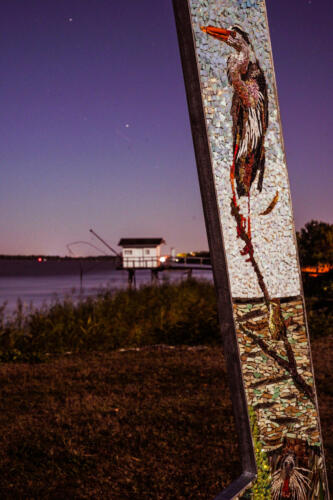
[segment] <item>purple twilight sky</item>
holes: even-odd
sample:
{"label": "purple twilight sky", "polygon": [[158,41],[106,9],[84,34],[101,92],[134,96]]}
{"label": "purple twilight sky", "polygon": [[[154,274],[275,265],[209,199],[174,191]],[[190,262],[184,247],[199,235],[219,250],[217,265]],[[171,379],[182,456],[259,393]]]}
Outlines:
{"label": "purple twilight sky", "polygon": [[[112,245],[116,245],[121,236],[163,236],[167,242],[166,252],[171,246],[180,251],[207,249],[207,244],[171,0],[2,0],[0,28],[1,99],[1,154],[2,176],[0,192],[1,254],[67,254],[66,244],[80,239],[99,245],[88,233],[91,227]],[[332,198],[333,116],[332,84],[333,78],[332,50],[333,42],[332,18],[333,0],[267,0],[269,18],[296,226],[298,228],[311,219],[333,222]],[[83,255],[96,253],[91,247],[82,244],[75,247],[75,253]]]}

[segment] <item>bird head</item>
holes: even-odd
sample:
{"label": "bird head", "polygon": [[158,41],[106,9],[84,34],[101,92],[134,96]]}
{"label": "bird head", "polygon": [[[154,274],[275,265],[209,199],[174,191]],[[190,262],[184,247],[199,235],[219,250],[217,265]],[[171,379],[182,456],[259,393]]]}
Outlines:
{"label": "bird head", "polygon": [[290,478],[292,475],[296,464],[295,463],[295,458],[293,454],[291,453],[284,458],[281,469],[284,472],[285,478]]}
{"label": "bird head", "polygon": [[201,26],[201,30],[211,36],[219,40],[224,42],[233,48],[238,52],[240,52],[246,48],[250,47],[251,45],[248,34],[244,31],[239,26],[235,25],[228,29],[220,28],[212,26]]}

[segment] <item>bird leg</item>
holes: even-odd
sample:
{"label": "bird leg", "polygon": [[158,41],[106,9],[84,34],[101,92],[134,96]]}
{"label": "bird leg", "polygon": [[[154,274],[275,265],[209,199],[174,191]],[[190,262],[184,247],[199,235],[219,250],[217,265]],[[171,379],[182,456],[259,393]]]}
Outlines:
{"label": "bird leg", "polygon": [[[248,255],[246,261],[251,263],[254,270],[257,276],[258,283],[263,293],[269,316],[269,331],[273,339],[277,339],[286,338],[286,327],[283,318],[279,300],[270,298],[263,276],[254,256],[254,250],[252,242],[250,208],[250,188],[248,191],[248,215],[247,219],[241,214],[237,199],[235,185],[235,166],[238,150],[239,149],[238,144],[236,144],[234,154],[233,163],[230,170],[230,179],[232,190],[231,212],[236,221],[237,227],[237,237],[242,239],[245,244],[244,248],[240,252],[242,256]],[[278,193],[277,193],[272,203],[272,209],[273,209],[278,199]]]}
{"label": "bird leg", "polygon": [[[244,255],[253,254],[253,248],[251,238],[251,231],[250,208],[250,191],[248,191],[248,215],[247,219],[240,213],[240,209],[237,202],[237,198],[235,184],[235,167],[236,159],[239,147],[236,143],[233,161],[230,171],[230,179],[232,190],[232,202],[234,206],[238,211],[239,216],[239,220],[237,220],[237,237],[241,237],[242,233],[246,232],[247,238],[245,246],[241,251],[241,255],[246,256]],[[250,259],[246,260],[250,262]]]}
{"label": "bird leg", "polygon": [[262,274],[254,255],[254,250],[251,238],[250,216],[248,219],[248,228],[246,218],[241,214],[240,209],[237,203],[237,200],[234,196],[231,201],[231,212],[236,221],[237,227],[237,236],[243,240],[246,246],[240,251],[243,256],[248,255],[247,262],[250,262],[256,274],[258,281],[258,283],[263,293],[269,317],[268,327],[271,337],[276,340],[283,339],[287,348],[288,356],[292,362],[293,355],[288,348],[288,342],[285,323],[283,318],[279,299],[271,299]]}
{"label": "bird leg", "polygon": [[250,191],[249,189],[248,196],[248,224],[247,233],[250,240],[251,240],[251,227],[250,210]]}

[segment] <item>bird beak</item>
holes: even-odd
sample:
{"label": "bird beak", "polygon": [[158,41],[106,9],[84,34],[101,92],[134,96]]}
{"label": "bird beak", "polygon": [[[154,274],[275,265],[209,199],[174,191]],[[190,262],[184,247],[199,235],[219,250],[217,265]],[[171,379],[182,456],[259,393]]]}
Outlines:
{"label": "bird beak", "polygon": [[201,30],[206,33],[222,41],[227,42],[230,36],[235,37],[235,32],[233,31],[215,27],[211,26],[206,26],[208,27],[201,26]]}

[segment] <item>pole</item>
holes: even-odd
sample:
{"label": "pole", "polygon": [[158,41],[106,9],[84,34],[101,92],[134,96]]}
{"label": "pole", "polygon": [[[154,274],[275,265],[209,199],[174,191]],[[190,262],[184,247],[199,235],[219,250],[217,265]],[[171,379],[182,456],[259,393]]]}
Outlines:
{"label": "pole", "polygon": [[90,232],[105,245],[108,249],[112,251],[116,256],[121,257],[121,255],[117,252],[104,240],[93,230],[91,229],[89,229]]}

